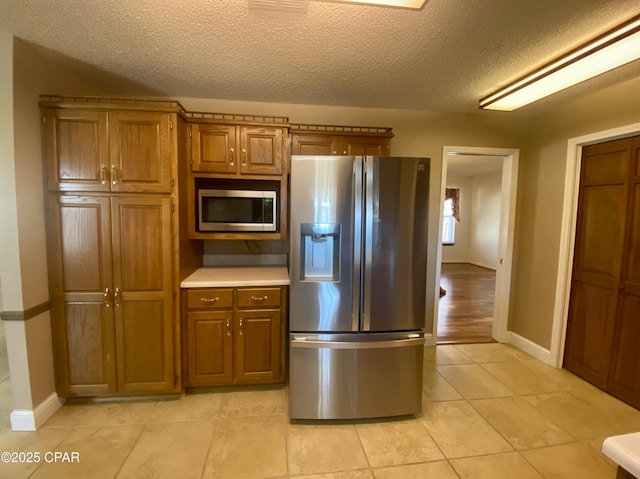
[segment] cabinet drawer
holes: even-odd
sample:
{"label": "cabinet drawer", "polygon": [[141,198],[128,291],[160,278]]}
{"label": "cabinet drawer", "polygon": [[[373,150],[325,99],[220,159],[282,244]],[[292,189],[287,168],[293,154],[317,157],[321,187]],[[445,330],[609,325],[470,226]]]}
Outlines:
{"label": "cabinet drawer", "polygon": [[187,305],[188,309],[208,309],[229,308],[233,307],[233,289],[189,289],[187,292]]}
{"label": "cabinet drawer", "polygon": [[281,288],[262,288],[258,289],[254,288],[249,288],[245,289],[237,289],[237,308],[274,307],[279,307],[280,305]]}

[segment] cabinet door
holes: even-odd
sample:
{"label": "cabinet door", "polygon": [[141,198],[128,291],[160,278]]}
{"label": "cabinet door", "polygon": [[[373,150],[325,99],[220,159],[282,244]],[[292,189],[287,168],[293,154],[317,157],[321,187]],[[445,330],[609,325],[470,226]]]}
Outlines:
{"label": "cabinet door", "polygon": [[292,136],[292,155],[304,155],[329,156],[338,154],[337,145],[335,149],[333,143],[334,137],[329,135],[310,135],[304,134],[300,135],[296,134]]}
{"label": "cabinet door", "polygon": [[192,130],[192,171],[196,172],[215,173],[237,173],[236,133],[236,127],[232,125],[203,125],[195,124],[191,126]]}
{"label": "cabinet door", "polygon": [[52,305],[52,327],[57,389],[61,396],[87,396],[115,392],[117,388],[116,376],[115,336],[112,297],[109,198],[103,197],[62,197],[51,194],[49,198],[49,268]]}
{"label": "cabinet door", "polygon": [[232,328],[233,310],[223,311],[201,311],[189,312],[187,317],[188,369],[188,386],[195,386],[232,385],[233,363],[233,356],[232,349],[233,345]]}
{"label": "cabinet door", "polygon": [[386,138],[372,137],[345,136],[342,140],[342,154],[352,156],[386,156],[390,155],[390,139]]}
{"label": "cabinet door", "polygon": [[45,113],[44,138],[48,189],[52,191],[83,191],[106,192],[110,190],[109,179],[109,151],[107,127],[107,116],[106,112],[63,110],[47,110]]}
{"label": "cabinet door", "polygon": [[174,370],[172,280],[172,256],[171,201],[169,197],[120,197],[112,199],[112,215],[113,219],[112,236],[114,263],[114,301],[118,362],[118,384],[120,392],[146,391],[168,391],[174,388]]}
{"label": "cabinet door", "polygon": [[269,175],[281,175],[283,170],[284,146],[284,129],[276,127],[240,127],[241,142],[240,161],[240,172],[246,174]]}
{"label": "cabinet door", "polygon": [[110,163],[110,170],[111,190],[119,192],[144,192],[167,193],[171,192],[171,151],[170,128],[170,114],[155,112],[109,112]]}
{"label": "cabinet door", "polygon": [[236,311],[235,358],[235,377],[237,383],[272,382],[279,379],[280,373],[280,344],[281,310],[256,310]]}

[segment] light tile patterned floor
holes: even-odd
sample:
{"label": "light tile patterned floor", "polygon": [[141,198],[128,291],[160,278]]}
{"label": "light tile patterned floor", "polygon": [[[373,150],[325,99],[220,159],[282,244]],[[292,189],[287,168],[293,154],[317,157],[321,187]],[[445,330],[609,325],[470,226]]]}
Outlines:
{"label": "light tile patterned floor", "polygon": [[491,344],[444,346],[425,349],[423,412],[418,417],[314,425],[288,422],[286,388],[275,388],[189,395],[178,400],[65,406],[36,433],[19,433],[8,430],[9,403],[1,402],[0,451],[79,452],[81,463],[0,464],[0,478],[204,478],[237,479],[282,478],[331,479],[400,479],[423,478],[460,479],[498,479],[615,478],[615,466],[598,451],[604,438],[610,435],[640,430],[640,412],[596,389],[566,371],[554,369],[507,345]]}

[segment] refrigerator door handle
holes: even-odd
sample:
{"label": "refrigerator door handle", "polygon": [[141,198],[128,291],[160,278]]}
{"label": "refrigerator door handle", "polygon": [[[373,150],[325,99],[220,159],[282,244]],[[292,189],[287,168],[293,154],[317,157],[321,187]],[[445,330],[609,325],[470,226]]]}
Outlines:
{"label": "refrigerator door handle", "polygon": [[366,157],[363,159],[364,181],[364,190],[363,207],[364,211],[363,232],[363,246],[364,250],[362,270],[362,304],[360,329],[363,331],[371,331],[371,319],[370,315],[371,303],[371,281],[373,245],[373,217],[374,213],[373,208],[374,193],[373,189],[374,179],[374,157]]}
{"label": "refrigerator door handle", "polygon": [[360,327],[360,321],[361,307],[360,292],[362,269],[361,254],[362,254],[363,210],[363,157],[355,157],[353,160],[353,203],[352,207],[353,211],[353,262],[352,295],[352,323],[351,327],[352,331],[358,331]]}
{"label": "refrigerator door handle", "polygon": [[292,348],[306,348],[317,349],[321,348],[332,349],[384,349],[404,347],[408,347],[418,345],[424,345],[424,337],[408,337],[404,339],[400,339],[377,341],[341,341],[319,340],[311,340],[306,338],[292,338],[291,345]]}

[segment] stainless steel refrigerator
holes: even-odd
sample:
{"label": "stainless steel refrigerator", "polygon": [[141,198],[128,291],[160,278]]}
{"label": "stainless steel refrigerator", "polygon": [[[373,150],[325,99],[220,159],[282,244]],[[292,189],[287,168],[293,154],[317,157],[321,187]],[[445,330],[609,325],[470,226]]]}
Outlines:
{"label": "stainless steel refrigerator", "polygon": [[421,410],[425,307],[429,174],[429,158],[293,156],[291,170],[291,248],[289,401],[290,417],[294,419],[344,419],[392,416],[417,413]]}

